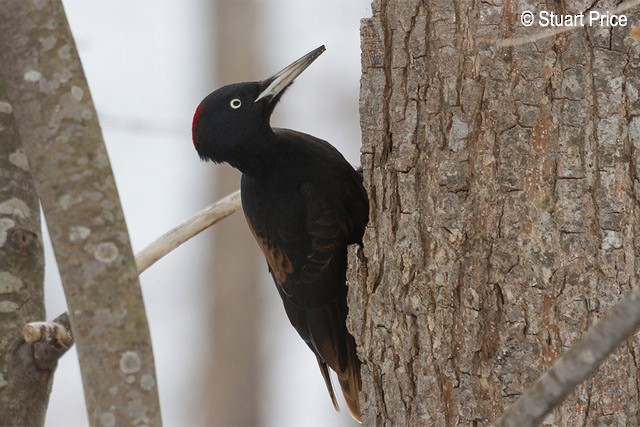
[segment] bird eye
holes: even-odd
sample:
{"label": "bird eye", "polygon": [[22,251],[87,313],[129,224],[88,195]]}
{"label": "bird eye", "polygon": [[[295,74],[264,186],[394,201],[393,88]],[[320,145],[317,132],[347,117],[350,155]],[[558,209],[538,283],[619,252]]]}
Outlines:
{"label": "bird eye", "polygon": [[230,100],[230,104],[231,108],[236,109],[240,108],[241,104],[241,100],[237,98]]}

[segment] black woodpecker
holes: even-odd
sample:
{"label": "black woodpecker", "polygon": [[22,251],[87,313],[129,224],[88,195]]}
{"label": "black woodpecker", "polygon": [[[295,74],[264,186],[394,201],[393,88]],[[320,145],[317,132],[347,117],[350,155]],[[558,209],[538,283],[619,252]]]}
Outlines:
{"label": "black woodpecker", "polygon": [[368,217],[369,208],[368,199],[359,174],[331,144],[313,136],[292,130],[270,127],[270,116],[286,89],[326,49],[322,46],[307,54],[266,80],[231,84],[220,88],[208,95],[198,106],[193,117],[192,133],[194,146],[202,159],[217,163],[226,162],[242,172],[241,185],[242,206],[248,225],[265,257],[290,322],[315,355],[334,406],[338,410],[328,368],[336,373],[350,413],[355,420],[360,421],[359,393],[361,389],[360,364],[354,339],[346,328],[347,306],[347,246],[356,243],[361,244]]}

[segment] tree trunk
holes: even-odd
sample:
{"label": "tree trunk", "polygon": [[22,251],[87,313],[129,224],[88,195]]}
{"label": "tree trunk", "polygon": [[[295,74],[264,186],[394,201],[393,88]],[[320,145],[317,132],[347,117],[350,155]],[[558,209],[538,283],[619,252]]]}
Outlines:
{"label": "tree trunk", "polygon": [[44,366],[36,364],[32,346],[23,340],[22,329],[27,322],[43,320],[45,315],[43,288],[44,274],[44,255],[42,247],[39,204],[33,182],[30,175],[27,159],[21,147],[12,113],[13,109],[5,94],[4,87],[0,81],[0,191],[0,425],[18,425],[41,426],[44,422],[56,363]]}
{"label": "tree trunk", "polygon": [[[638,189],[640,135],[639,54],[629,27],[586,27],[510,47],[497,46],[502,39],[534,35],[545,28],[521,26],[520,12],[512,2],[384,0],[373,3],[373,16],[362,23],[361,125],[363,134],[362,164],[372,204],[364,248],[350,273],[350,319],[363,361],[363,390],[364,422],[368,425],[484,425],[494,419],[623,294],[638,284],[640,243]],[[634,337],[619,348],[592,379],[584,383],[546,420],[552,425],[637,425],[639,412],[638,337]],[[561,9],[553,2],[546,3],[547,10],[560,14],[584,12],[583,1],[564,1]],[[637,22],[637,12],[626,11],[630,22]],[[593,9],[606,10],[599,2]]]}
{"label": "tree trunk", "polygon": [[88,87],[69,27],[60,1],[8,1],[0,3],[0,69],[12,107],[49,229],[69,308],[69,315],[78,353],[91,425],[114,426],[143,424],[156,426],[161,424],[154,363],[148,327],[134,260],[115,183]]}

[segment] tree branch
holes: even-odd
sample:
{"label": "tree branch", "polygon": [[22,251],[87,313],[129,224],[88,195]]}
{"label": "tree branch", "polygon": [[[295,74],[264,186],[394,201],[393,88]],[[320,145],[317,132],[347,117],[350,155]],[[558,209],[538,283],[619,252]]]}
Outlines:
{"label": "tree branch", "polygon": [[240,207],[240,190],[226,196],[178,226],[166,233],[137,254],[136,258],[136,262],[139,274],[145,270],[167,254],[182,244],[202,231],[237,211]]}
{"label": "tree branch", "polygon": [[[239,210],[241,206],[240,197],[240,190],[226,196],[163,235],[140,252],[136,257],[138,272],[140,274],[160,259],[187,241],[207,228],[215,224]],[[73,344],[73,338],[68,323],[68,313],[65,312],[52,322],[33,322],[24,326],[23,333],[26,341],[37,340],[45,338],[50,342],[54,341],[54,347],[61,345],[69,347]]]}
{"label": "tree branch", "polygon": [[559,405],[576,386],[591,376],[614,350],[640,327],[640,287],[636,287],[630,292],[597,323],[588,330],[577,342],[542,375],[535,384],[497,419],[491,426],[498,427],[525,427],[539,425],[550,412],[554,408]]}
{"label": "tree branch", "polygon": [[48,369],[52,371],[55,369],[58,359],[71,347],[73,341],[69,319],[66,312],[51,322],[34,322],[25,325],[22,330],[23,339],[25,343],[31,345],[35,367],[41,370]]}

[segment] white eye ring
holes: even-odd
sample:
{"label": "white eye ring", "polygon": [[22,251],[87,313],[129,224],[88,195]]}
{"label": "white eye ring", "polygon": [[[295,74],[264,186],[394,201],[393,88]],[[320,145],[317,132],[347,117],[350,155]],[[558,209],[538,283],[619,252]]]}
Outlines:
{"label": "white eye ring", "polygon": [[237,98],[235,98],[231,100],[230,103],[231,108],[236,109],[240,108],[241,104],[241,100]]}

